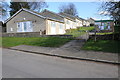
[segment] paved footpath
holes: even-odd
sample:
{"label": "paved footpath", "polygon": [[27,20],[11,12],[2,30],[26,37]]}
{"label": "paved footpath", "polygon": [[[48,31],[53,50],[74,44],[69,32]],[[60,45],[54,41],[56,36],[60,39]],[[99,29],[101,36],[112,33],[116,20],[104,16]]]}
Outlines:
{"label": "paved footpath", "polygon": [[59,48],[44,47],[32,46],[25,45],[21,45],[14,47],[9,48],[11,49],[18,50],[28,52],[34,53],[47,55],[60,57],[74,59],[86,60],[95,61],[101,62],[112,63],[118,64],[119,63],[118,60],[118,54],[114,53],[97,52],[95,51],[88,51],[80,50],[80,48],[84,43],[84,41],[82,40],[74,40],[70,42],[68,42],[68,43],[64,45]]}

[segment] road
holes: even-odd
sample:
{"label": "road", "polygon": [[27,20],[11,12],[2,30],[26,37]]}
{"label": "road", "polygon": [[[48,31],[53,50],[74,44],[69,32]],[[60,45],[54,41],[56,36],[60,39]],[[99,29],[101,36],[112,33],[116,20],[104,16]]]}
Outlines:
{"label": "road", "polygon": [[56,57],[41,55],[35,54],[24,52],[12,50],[7,49],[3,49],[2,52],[3,53],[2,56],[2,74],[3,78],[117,78],[118,76],[118,67],[117,65],[101,63],[88,61],[80,60],[73,60],[60,58]]}

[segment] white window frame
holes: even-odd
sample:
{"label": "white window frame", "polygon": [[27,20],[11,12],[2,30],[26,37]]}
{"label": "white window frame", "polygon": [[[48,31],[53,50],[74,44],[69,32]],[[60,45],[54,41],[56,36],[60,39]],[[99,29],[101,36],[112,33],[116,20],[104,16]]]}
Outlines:
{"label": "white window frame", "polygon": [[[26,21],[24,22],[18,22],[17,25],[17,32],[33,32],[33,28],[32,21]],[[26,31],[25,28],[25,23],[27,27],[26,26]]]}
{"label": "white window frame", "polygon": [[63,24],[60,23],[59,25],[60,29],[63,29]]}
{"label": "white window frame", "polygon": [[51,26],[54,27],[56,26],[56,24],[53,20],[53,22],[51,22]]}

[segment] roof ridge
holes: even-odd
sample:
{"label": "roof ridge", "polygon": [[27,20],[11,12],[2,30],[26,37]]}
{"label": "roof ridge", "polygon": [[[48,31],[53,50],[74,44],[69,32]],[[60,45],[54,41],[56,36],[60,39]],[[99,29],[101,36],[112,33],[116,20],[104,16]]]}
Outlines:
{"label": "roof ridge", "polygon": [[22,11],[25,11],[33,14],[40,17],[45,19],[46,17],[43,16],[34,11],[24,8],[20,8],[22,9],[19,9],[16,13],[6,20],[5,19],[5,23],[6,23],[15,16]]}
{"label": "roof ridge", "polygon": [[40,13],[36,11],[30,9],[24,8],[21,9],[25,9],[31,11],[40,15]]}
{"label": "roof ridge", "polygon": [[55,14],[63,18],[65,18],[63,16],[59,14],[49,10],[45,9],[41,12],[41,13],[45,11],[47,11],[53,14]]}
{"label": "roof ridge", "polygon": [[70,14],[64,13],[62,11],[62,13],[75,18],[77,16],[74,16]]}

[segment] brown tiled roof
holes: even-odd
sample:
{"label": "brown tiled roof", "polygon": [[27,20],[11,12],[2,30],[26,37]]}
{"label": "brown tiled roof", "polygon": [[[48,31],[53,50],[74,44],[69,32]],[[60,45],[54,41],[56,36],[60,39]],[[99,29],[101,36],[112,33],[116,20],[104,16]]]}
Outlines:
{"label": "brown tiled roof", "polygon": [[64,21],[64,17],[58,14],[51,11],[45,9],[45,10],[40,13],[40,15],[41,15],[45,17],[55,19],[61,21],[65,22]]}
{"label": "brown tiled roof", "polygon": [[64,21],[57,19],[50,17],[52,18],[48,17],[45,17],[45,15],[42,15],[42,14],[35,11],[23,8],[18,11],[12,16],[5,21],[5,23],[6,23],[19,13],[22,11],[25,11],[37,16],[45,19],[48,19],[60,22],[64,22]]}

